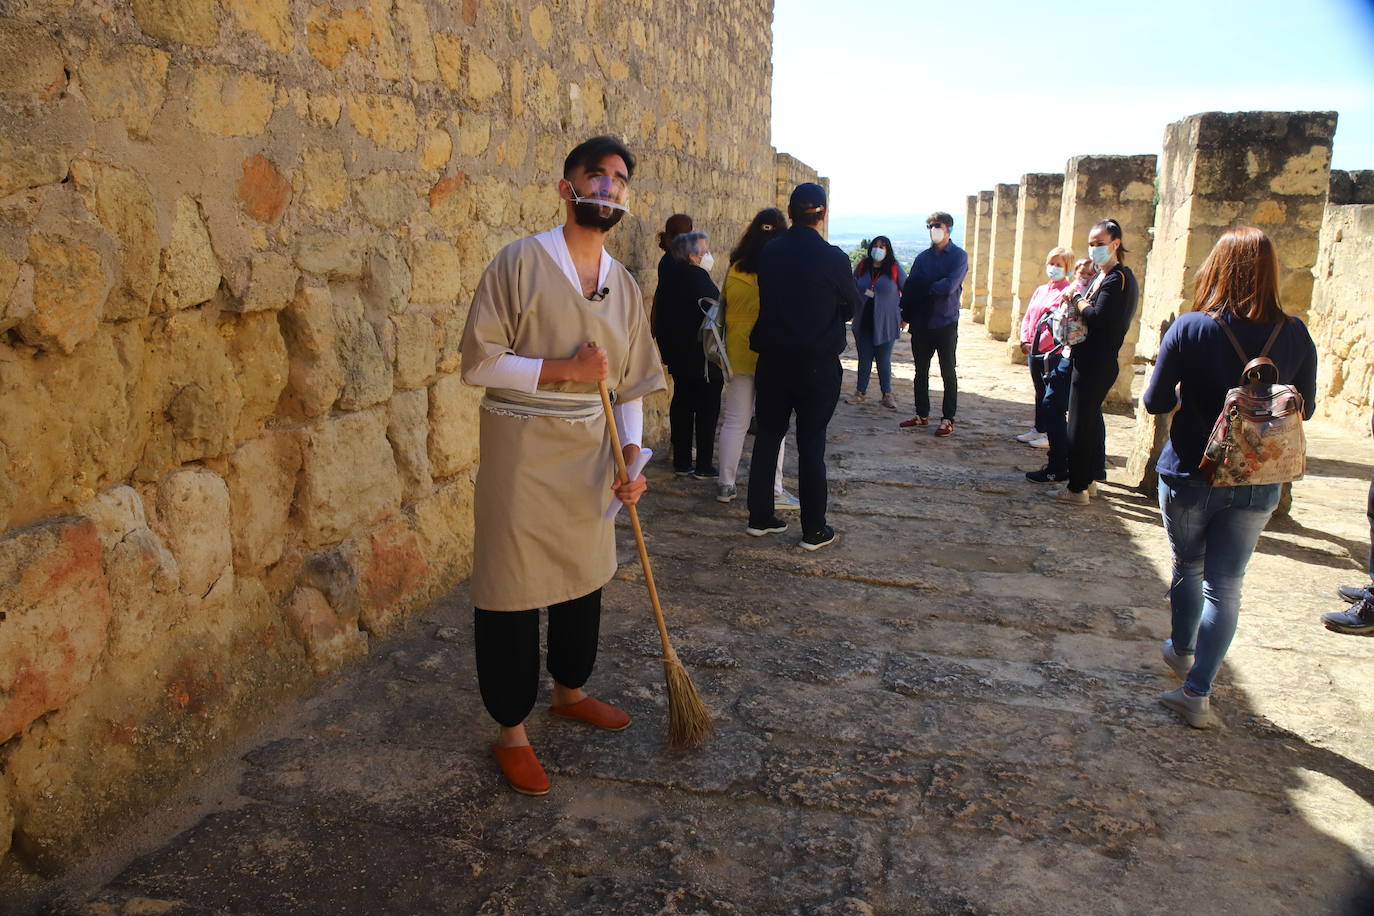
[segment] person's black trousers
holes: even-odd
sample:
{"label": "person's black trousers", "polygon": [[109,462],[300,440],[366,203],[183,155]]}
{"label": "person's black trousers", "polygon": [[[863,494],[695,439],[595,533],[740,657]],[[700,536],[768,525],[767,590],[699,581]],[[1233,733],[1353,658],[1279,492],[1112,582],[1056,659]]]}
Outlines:
{"label": "person's black trousers", "polygon": [[955,322],[941,328],[912,331],[911,342],[915,371],[914,391],[916,415],[927,418],[930,414],[929,378],[931,357],[937,353],[943,384],[942,419],[954,420],[957,407],[956,351],[959,325]]}
{"label": "person's black trousers", "polygon": [[[511,611],[493,611],[474,608],[474,645],[480,694],[490,715],[503,727],[514,727],[524,721],[535,705],[539,684],[539,610]],[[598,589],[587,596],[548,606],[547,669],[557,684],[571,688],[581,688],[590,677],[597,655],[602,591]]]}
{"label": "person's black trousers", "polygon": [[803,534],[818,533],[825,527],[828,494],[825,461],[826,429],[838,402],[844,370],[836,356],[802,357],[760,354],[755,375],[755,412],[757,428],[750,464],[747,499],[751,526],[762,525],[775,516],[773,485],[779,448],[787,432],[792,412],[796,413],[796,437],[799,468],[798,493]]}
{"label": "person's black trousers", "polygon": [[1118,375],[1119,368],[1114,360],[1103,365],[1084,365],[1072,360],[1072,381],[1070,390],[1068,419],[1069,473],[1068,488],[1075,492],[1084,492],[1094,481],[1106,478],[1106,432],[1102,406]]}
{"label": "person's black trousers", "polygon": [[1034,421],[1033,428],[1038,432],[1047,433],[1047,427],[1045,423],[1045,408],[1043,402],[1046,388],[1045,375],[1046,358],[1044,355],[1030,354],[1027,358],[1028,369],[1033,383],[1034,393]]}
{"label": "person's black trousers", "polygon": [[[680,374],[673,373],[674,390],[669,413],[673,468],[678,471],[696,470],[705,473],[713,467],[714,440],[719,417],[723,378],[714,372],[709,382],[698,372],[684,372]],[[692,459],[694,439],[696,447],[695,466]]]}

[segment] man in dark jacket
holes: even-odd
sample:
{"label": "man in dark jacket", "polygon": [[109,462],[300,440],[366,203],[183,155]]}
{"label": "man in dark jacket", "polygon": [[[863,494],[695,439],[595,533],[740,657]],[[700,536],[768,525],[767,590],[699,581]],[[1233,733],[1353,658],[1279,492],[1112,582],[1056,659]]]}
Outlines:
{"label": "man in dark jacket", "polygon": [[935,212],[926,219],[932,244],[915,259],[904,288],[900,305],[903,320],[909,324],[915,371],[915,416],[898,424],[905,428],[927,425],[930,411],[929,370],[932,355],[938,354],[943,383],[942,419],[935,435],[944,437],[952,434],[957,403],[956,353],[961,289],[968,267],[967,254],[949,239],[954,219],[949,213]]}
{"label": "man in dark jacket", "polygon": [[861,303],[846,254],[826,242],[817,228],[826,217],[825,189],[811,182],[795,187],[788,206],[792,226],[785,234],[764,247],[759,260],[760,312],[750,337],[750,347],[759,354],[755,378],[757,431],[750,466],[748,498],[750,536],[786,531],[787,525],[775,515],[773,485],[778,451],[794,410],[797,415],[796,433],[799,467],[799,494],[804,549],[816,550],[836,540],[834,529],[826,523],[827,481],[824,462],[826,429],[838,401],[843,372],[838,358],[847,345],[845,326]]}

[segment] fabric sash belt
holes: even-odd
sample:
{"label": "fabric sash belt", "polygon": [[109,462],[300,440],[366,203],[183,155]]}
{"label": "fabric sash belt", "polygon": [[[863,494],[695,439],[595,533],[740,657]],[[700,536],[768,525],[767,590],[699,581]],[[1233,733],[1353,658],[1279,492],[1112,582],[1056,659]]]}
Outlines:
{"label": "fabric sash belt", "polygon": [[481,408],[493,414],[520,418],[539,417],[551,417],[577,423],[587,423],[603,415],[603,406],[599,393],[540,391],[533,393],[504,388],[487,388],[480,404]]}

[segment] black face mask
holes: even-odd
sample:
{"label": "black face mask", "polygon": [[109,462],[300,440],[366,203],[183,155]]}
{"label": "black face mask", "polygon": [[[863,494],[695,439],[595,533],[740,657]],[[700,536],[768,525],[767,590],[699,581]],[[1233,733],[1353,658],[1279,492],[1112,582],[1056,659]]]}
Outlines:
{"label": "black face mask", "polygon": [[[618,223],[624,214],[623,210],[603,207],[591,202],[579,202],[574,204],[574,220],[577,225],[602,231],[608,231]],[[601,215],[608,210],[608,215]]]}

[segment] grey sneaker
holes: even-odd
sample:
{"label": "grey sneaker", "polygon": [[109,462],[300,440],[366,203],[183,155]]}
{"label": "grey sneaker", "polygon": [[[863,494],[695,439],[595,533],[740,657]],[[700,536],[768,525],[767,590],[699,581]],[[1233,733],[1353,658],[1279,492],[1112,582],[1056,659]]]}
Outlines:
{"label": "grey sneaker", "polygon": [[1374,596],[1367,595],[1346,610],[1326,613],[1321,617],[1326,628],[1335,632],[1349,635],[1374,636]]}
{"label": "grey sneaker", "polygon": [[1366,593],[1366,589],[1374,587],[1374,582],[1367,586],[1353,586],[1345,585],[1337,587],[1337,594],[1348,603],[1354,604],[1364,599]]}
{"label": "grey sneaker", "polygon": [[1053,500],[1075,506],[1085,506],[1090,504],[1090,496],[1088,491],[1075,492],[1070,489],[1066,486],[1049,490],[1046,495]]}
{"label": "grey sneaker", "polygon": [[1213,724],[1211,719],[1209,698],[1189,695],[1183,687],[1163,692],[1160,698],[1162,705],[1180,714],[1191,727],[1199,729],[1209,728]]}
{"label": "grey sneaker", "polygon": [[896,409],[898,405],[895,400],[895,398],[891,392],[887,392],[882,395],[881,400],[881,405],[886,408],[891,409]]}
{"label": "grey sneaker", "polygon": [[796,496],[783,489],[781,492],[775,493],[774,502],[775,511],[792,511],[799,510],[800,502]]}
{"label": "grey sneaker", "polygon": [[1183,655],[1176,653],[1173,648],[1171,639],[1165,639],[1162,648],[1162,656],[1164,661],[1175,673],[1180,678],[1185,678],[1193,663],[1194,655],[1190,653]]}
{"label": "grey sneaker", "polygon": [[866,393],[857,391],[845,399],[847,404],[854,405],[865,403],[868,399]]}
{"label": "grey sneaker", "polygon": [[717,493],[715,498],[717,502],[729,504],[737,497],[737,485],[722,485],[718,486]]}

